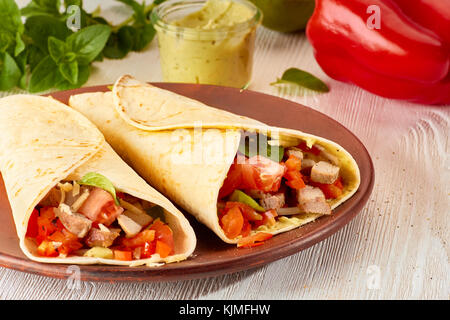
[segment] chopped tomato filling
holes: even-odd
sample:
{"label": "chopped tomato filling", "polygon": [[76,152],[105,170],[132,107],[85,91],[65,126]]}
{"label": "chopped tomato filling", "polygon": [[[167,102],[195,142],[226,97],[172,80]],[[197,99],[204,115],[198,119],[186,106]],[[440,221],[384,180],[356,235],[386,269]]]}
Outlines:
{"label": "chopped tomato filling", "polygon": [[250,236],[244,237],[238,240],[238,242],[237,246],[241,248],[248,248],[258,246],[263,244],[266,240],[270,239],[273,235],[269,233],[261,232],[259,232],[255,234]]}
{"label": "chopped tomato filling", "polygon": [[236,161],[232,164],[219,194],[219,198],[221,199],[232,193],[236,189],[248,189],[259,190],[265,192],[276,192],[280,187],[282,178],[286,169],[284,165],[258,155],[250,158],[245,158],[244,163],[240,163]]}
{"label": "chopped tomato filling", "polygon": [[100,188],[94,188],[87,199],[83,204],[79,210],[79,213],[81,213],[91,220],[98,224],[100,223],[109,226],[124,210],[120,207],[116,205],[112,196],[110,193]]}
{"label": "chopped tomato filling", "polygon": [[155,253],[158,253],[163,259],[169,255],[174,253],[174,246],[173,233],[169,226],[158,219],[147,229],[142,231],[132,238],[125,238],[120,242],[123,248],[132,250],[138,248],[140,249],[140,259],[148,258]]}
{"label": "chopped tomato filling", "polygon": [[340,177],[332,184],[323,184],[311,181],[310,180],[310,185],[320,188],[324,194],[326,199],[335,199],[339,197],[343,194],[343,186],[341,177]]}
{"label": "chopped tomato filling", "polygon": [[[264,240],[258,241],[259,237],[252,231],[262,226],[272,227],[276,225],[279,213],[284,216],[296,215],[303,213],[321,213],[331,205],[326,200],[340,197],[343,192],[343,185],[340,177],[332,184],[320,184],[312,181],[310,173],[314,167],[314,180],[323,182],[331,174],[318,164],[323,161],[329,162],[329,167],[336,173],[336,163],[330,163],[325,149],[319,145],[313,144],[310,148],[305,141],[301,141],[296,147],[283,147],[283,156],[279,163],[259,155],[248,157],[250,153],[240,149],[219,192],[218,201],[218,214],[219,222],[226,236],[232,239],[239,237],[238,247],[249,247],[261,245]],[[305,156],[305,164],[301,163]],[[266,234],[267,239],[272,236]],[[305,151],[308,155],[304,155]]]}
{"label": "chopped tomato filling", "polygon": [[130,261],[133,259],[133,255],[132,251],[120,250],[115,250],[117,249],[113,250],[114,259],[116,260],[125,261]]}
{"label": "chopped tomato filling", "polygon": [[[135,198],[130,195],[121,193],[115,194],[120,198],[130,199],[129,206],[134,206],[137,212],[142,211],[141,216],[134,220],[130,218],[123,221],[117,219],[125,210],[116,204],[112,195],[104,190],[94,186],[89,192],[84,201],[76,212],[71,211],[73,206],[66,204],[55,207],[36,207],[31,214],[27,228],[26,236],[35,240],[37,247],[37,254],[46,257],[57,257],[61,255],[66,256],[82,248],[87,249],[98,247],[111,247],[114,259],[125,261],[148,258],[157,253],[163,258],[173,254],[175,250],[173,233],[170,227],[158,218],[148,227],[147,226],[153,219],[145,216],[144,206],[149,207],[147,203],[141,203],[139,199]],[[142,228],[138,233],[133,235],[132,231],[136,226]],[[74,204],[75,199],[71,198]]]}
{"label": "chopped tomato filling", "polygon": [[241,232],[244,225],[244,218],[240,209],[238,206],[232,206],[226,213],[221,216],[220,222],[223,230],[226,236],[231,239],[236,238]]}

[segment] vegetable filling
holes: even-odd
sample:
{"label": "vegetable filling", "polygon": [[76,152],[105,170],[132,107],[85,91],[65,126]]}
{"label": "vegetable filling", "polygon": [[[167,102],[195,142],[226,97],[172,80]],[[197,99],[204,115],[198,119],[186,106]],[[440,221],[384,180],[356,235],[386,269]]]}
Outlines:
{"label": "vegetable filling", "polygon": [[125,193],[117,192],[111,182],[105,177],[96,173],[88,173],[79,181],[64,181],[55,186],[37,206],[33,211],[29,221],[26,237],[36,243],[38,256],[49,257],[83,256],[128,261],[148,258],[157,253],[162,259],[174,253],[174,243],[172,230],[164,221],[164,208]]}
{"label": "vegetable filling", "polygon": [[274,227],[281,216],[292,216],[304,214],[314,214],[327,215],[331,214],[331,201],[340,197],[343,193],[345,182],[340,174],[339,159],[319,144],[307,145],[306,141],[301,140],[296,146],[285,147],[261,134],[243,132],[239,149],[234,161],[220,190],[218,202],[218,212],[219,222],[226,236],[231,239],[238,238],[238,247],[251,247],[260,245],[265,241],[273,236],[268,232],[252,232],[261,226]]}

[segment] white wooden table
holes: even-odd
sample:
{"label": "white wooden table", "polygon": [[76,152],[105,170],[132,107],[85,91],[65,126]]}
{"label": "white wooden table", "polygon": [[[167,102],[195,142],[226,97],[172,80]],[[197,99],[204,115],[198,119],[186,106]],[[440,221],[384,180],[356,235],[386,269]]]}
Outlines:
{"label": "white wooden table", "polygon": [[[260,28],[258,33],[253,82],[250,89],[287,98],[311,107],[336,119],[356,134],[366,146],[374,160],[376,179],[372,196],[365,208],[351,223],[334,235],[304,251],[257,269],[214,278],[170,283],[100,283],[82,282],[78,288],[73,288],[68,282],[0,268],[0,299],[237,299],[448,299],[450,286],[449,249],[450,180],[449,143],[449,121],[450,107],[432,107],[385,99],[366,92],[354,86],[332,80],[323,73],[313,57],[311,46],[303,34],[287,35]],[[95,65],[92,75],[86,86],[111,83],[120,75],[127,73],[145,81],[162,81],[158,49],[155,40],[144,53],[132,53],[123,60],[106,60]],[[329,94],[302,96],[285,96],[268,84],[290,67],[297,67],[311,72],[327,82],[331,89]],[[114,21],[119,21],[130,12],[121,10],[115,1],[85,1],[87,9],[92,10],[100,3],[105,15]],[[17,1],[21,6],[28,1]]]}

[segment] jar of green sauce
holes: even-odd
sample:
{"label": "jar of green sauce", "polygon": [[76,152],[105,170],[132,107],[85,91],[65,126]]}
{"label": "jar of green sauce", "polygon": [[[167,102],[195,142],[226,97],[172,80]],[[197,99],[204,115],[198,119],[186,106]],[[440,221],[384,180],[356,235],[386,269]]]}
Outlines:
{"label": "jar of green sauce", "polygon": [[157,31],[160,59],[164,81],[171,82],[182,82],[221,85],[241,88],[249,83],[251,79],[256,30],[262,19],[262,14],[256,6],[245,0],[169,0],[157,6],[152,12],[151,19]]}
{"label": "jar of green sauce", "polygon": [[293,32],[303,30],[305,29],[309,19],[313,13],[315,6],[315,0],[250,0],[262,10],[264,18],[262,23],[266,27],[277,31],[286,32]]}

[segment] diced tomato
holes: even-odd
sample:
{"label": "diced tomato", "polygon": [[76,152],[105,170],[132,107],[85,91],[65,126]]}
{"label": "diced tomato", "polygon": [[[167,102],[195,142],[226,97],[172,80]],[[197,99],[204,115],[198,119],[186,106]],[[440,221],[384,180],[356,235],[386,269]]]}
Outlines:
{"label": "diced tomato", "polygon": [[244,218],[238,206],[234,206],[229,210],[221,217],[220,222],[223,230],[226,236],[231,239],[235,238],[241,233],[244,223]]}
{"label": "diced tomato", "polygon": [[101,223],[108,226],[123,212],[123,208],[116,205],[113,198],[111,194],[104,190],[100,188],[94,188],[91,192],[89,196],[78,211],[94,222]]}
{"label": "diced tomato", "polygon": [[275,225],[276,221],[276,219],[275,219],[278,215],[276,211],[277,210],[272,209],[262,213],[262,215],[263,219],[261,221],[257,221],[253,224],[255,228],[256,228],[262,225],[272,226]]}
{"label": "diced tomato", "polygon": [[108,226],[110,225],[116,220],[119,215],[123,213],[124,209],[123,208],[116,205],[114,201],[110,201],[102,208],[101,212],[97,218],[96,222],[99,224],[105,224],[103,225]]}
{"label": "diced tomato", "polygon": [[142,248],[141,251],[141,257],[139,258],[143,259],[151,257],[156,251],[156,241],[151,241],[153,242],[146,242]]}
{"label": "diced tomato", "polygon": [[340,176],[333,184],[323,184],[311,181],[309,182],[312,186],[320,188],[324,194],[326,199],[335,199],[341,196],[343,192],[343,186],[342,181]]}
{"label": "diced tomato", "polygon": [[111,194],[104,190],[96,187],[90,192],[89,196],[78,211],[83,214],[92,221],[96,221],[98,216],[105,205],[114,200]]}
{"label": "diced tomato", "polygon": [[256,233],[256,234],[239,239],[238,242],[237,246],[241,248],[248,248],[260,245],[262,245],[264,241],[270,239],[273,235],[269,233],[261,232]]}
{"label": "diced tomato", "polygon": [[157,240],[156,243],[156,247],[155,252],[159,254],[161,258],[166,258],[172,251],[173,250],[172,247],[165,243],[165,242]]}
{"label": "diced tomato", "polygon": [[171,252],[173,252],[174,248],[173,232],[169,226],[161,221],[160,219],[156,219],[150,227],[149,230],[153,230],[156,232],[155,237],[158,240],[163,242],[173,249]]}
{"label": "diced tomato", "polygon": [[284,174],[284,178],[288,181],[286,181],[286,185],[293,189],[297,190],[305,187],[306,186],[301,173],[297,170],[289,170]]}
{"label": "diced tomato", "polygon": [[240,210],[244,217],[244,219],[251,221],[255,221],[262,220],[262,216],[249,206],[243,203],[239,202],[227,202],[225,206],[225,212],[233,207],[239,207]]}
{"label": "diced tomato", "polygon": [[287,171],[284,176],[288,181],[294,180],[301,180],[302,178],[302,173],[301,175],[300,171]]}
{"label": "diced tomato", "polygon": [[37,251],[40,256],[49,257],[55,257],[59,255],[59,254],[56,249],[55,246],[52,241],[47,240],[43,240],[39,245],[37,249]]}
{"label": "diced tomato", "polygon": [[114,249],[116,250],[113,250],[114,258],[115,260],[126,261],[131,261],[132,259],[132,251],[118,250]]}
{"label": "diced tomato", "polygon": [[248,236],[250,233],[252,229],[252,225],[247,221],[249,220],[244,220],[244,224],[240,235],[244,237]]}
{"label": "diced tomato", "polygon": [[314,145],[310,148],[307,145],[305,141],[302,141],[297,147],[301,149],[302,151],[311,153],[318,156],[321,152],[321,150]]}
{"label": "diced tomato", "polygon": [[144,247],[146,243],[150,243],[154,241],[155,237],[155,230],[144,230],[142,231],[132,238],[123,238],[122,243],[122,245],[128,248]]}
{"label": "diced tomato", "polygon": [[26,235],[28,237],[36,238],[38,235],[38,231],[39,229],[37,220],[39,216],[39,214],[38,210],[34,209],[29,219],[28,224]]}
{"label": "diced tomato", "polygon": [[244,163],[238,163],[235,161],[230,168],[229,172],[219,193],[219,198],[221,199],[230,194],[236,189],[249,189],[260,190],[264,192],[276,192],[280,188],[282,176],[284,175],[286,168],[283,164],[278,163],[267,158],[258,155],[245,160]]}
{"label": "diced tomato", "polygon": [[[281,181],[286,169],[285,166],[278,163],[267,158],[256,156],[249,159],[249,165],[253,167],[256,173],[256,181],[257,189],[266,192],[275,192],[279,190],[281,183]],[[244,187],[244,189],[252,189],[249,187]]]}
{"label": "diced tomato", "polygon": [[300,159],[294,155],[291,154],[288,159],[287,161],[286,159],[285,165],[288,171],[300,171],[301,169],[301,159]]}
{"label": "diced tomato", "polygon": [[230,194],[236,189],[240,186],[242,179],[241,166],[235,163],[233,163],[230,168],[229,170],[226,178],[223,185],[220,190],[219,195],[219,199],[222,199]]}
{"label": "diced tomato", "polygon": [[73,234],[66,229],[62,228],[61,231],[58,230],[48,237],[48,240],[61,243],[61,244],[56,250],[61,254],[67,255],[74,251],[75,251],[83,247],[83,244],[78,240],[77,236]]}
{"label": "diced tomato", "polygon": [[36,237],[38,244],[47,239],[47,237],[59,229],[60,229],[60,225],[58,225],[56,217],[54,211],[54,207],[45,207],[40,209],[39,216],[38,218],[37,216],[38,234]]}

